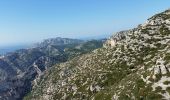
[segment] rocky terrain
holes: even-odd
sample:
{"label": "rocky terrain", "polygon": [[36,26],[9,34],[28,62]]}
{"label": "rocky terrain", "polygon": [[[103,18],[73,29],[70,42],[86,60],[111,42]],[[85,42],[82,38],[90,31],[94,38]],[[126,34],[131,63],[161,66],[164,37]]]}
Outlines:
{"label": "rocky terrain", "polygon": [[64,62],[78,55],[84,54],[93,50],[97,48],[102,47],[103,41],[101,40],[84,41],[80,40],[63,38],[56,38],[52,39],[48,39],[42,42],[37,44],[35,47],[28,49],[23,49],[10,53],[7,54],[3,56],[0,56],[0,100],[21,100],[32,88],[32,87],[37,85],[37,82],[47,69],[48,69],[53,65],[59,63]]}
{"label": "rocky terrain", "polygon": [[42,78],[28,95],[23,99],[28,100],[169,100],[170,98],[170,9],[158,14],[148,19],[146,23],[142,24],[135,28],[130,30],[118,32],[107,40],[103,47],[93,51],[90,53],[81,55],[70,60],[64,63],[61,63],[54,66],[48,71],[44,73],[46,74]]}

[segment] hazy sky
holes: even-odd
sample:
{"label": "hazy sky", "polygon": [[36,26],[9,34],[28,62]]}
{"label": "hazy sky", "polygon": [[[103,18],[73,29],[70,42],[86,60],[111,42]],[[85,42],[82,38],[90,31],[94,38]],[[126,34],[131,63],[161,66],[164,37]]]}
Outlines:
{"label": "hazy sky", "polygon": [[0,0],[0,46],[27,43],[38,41],[45,38],[54,37],[58,37],[56,36],[62,37],[81,38],[103,36],[109,35],[114,32],[135,27],[139,24],[145,22],[147,18],[157,13],[165,10],[170,8],[170,0]]}

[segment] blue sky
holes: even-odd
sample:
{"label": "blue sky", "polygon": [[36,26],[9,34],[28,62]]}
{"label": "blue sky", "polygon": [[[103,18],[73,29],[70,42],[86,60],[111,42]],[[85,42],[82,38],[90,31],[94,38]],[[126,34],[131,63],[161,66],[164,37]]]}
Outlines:
{"label": "blue sky", "polygon": [[170,8],[170,0],[0,0],[0,46],[4,46],[11,45],[29,43],[36,42],[46,38],[57,37],[83,38],[92,37],[97,37],[108,36],[114,32],[131,28],[136,27],[137,25],[146,21],[146,19],[157,13],[165,10]]}

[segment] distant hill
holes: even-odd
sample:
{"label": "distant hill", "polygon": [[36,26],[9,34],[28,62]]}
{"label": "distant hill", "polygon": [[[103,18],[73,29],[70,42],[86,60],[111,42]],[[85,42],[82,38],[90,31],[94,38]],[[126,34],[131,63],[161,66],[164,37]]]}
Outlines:
{"label": "distant hill", "polygon": [[17,50],[13,52],[5,54],[3,57],[0,57],[0,100],[22,100],[23,96],[25,96],[32,88],[32,86],[37,84],[37,82],[44,73],[46,71],[53,65],[58,63],[65,62],[69,59],[71,59],[75,57],[76,56],[84,54],[90,52],[90,51],[101,47],[103,43],[102,40],[98,41],[99,40],[88,41],[84,41],[75,39],[61,38],[57,38],[44,40],[44,41],[31,48],[27,49],[23,49]]}

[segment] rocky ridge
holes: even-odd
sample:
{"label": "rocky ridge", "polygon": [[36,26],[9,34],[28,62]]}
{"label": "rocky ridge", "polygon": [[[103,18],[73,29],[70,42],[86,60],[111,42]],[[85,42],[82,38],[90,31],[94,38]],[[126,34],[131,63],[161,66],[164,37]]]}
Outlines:
{"label": "rocky ridge", "polygon": [[23,99],[28,100],[78,100],[125,100],[161,100],[166,100],[170,99],[170,35],[170,10],[166,10],[165,12],[159,13],[147,20],[147,22],[138,26],[138,27],[130,30],[119,32],[115,35],[111,37],[106,42],[103,47],[92,52],[75,58],[67,62],[56,65],[49,71],[45,75],[38,83],[38,85]]}

